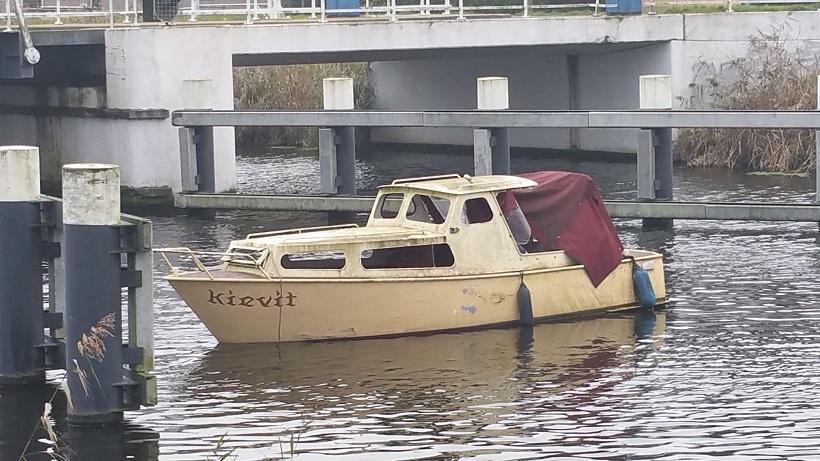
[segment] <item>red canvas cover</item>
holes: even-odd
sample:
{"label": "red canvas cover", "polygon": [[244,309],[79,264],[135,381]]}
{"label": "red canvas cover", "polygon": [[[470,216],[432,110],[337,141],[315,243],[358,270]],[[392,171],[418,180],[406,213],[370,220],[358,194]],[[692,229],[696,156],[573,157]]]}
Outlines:
{"label": "red canvas cover", "polygon": [[518,175],[534,181],[539,185],[529,189],[513,191],[515,196],[531,227],[532,235],[540,244],[543,250],[564,250],[569,256],[583,265],[593,285],[597,287],[619,264],[623,256],[623,247],[615,230],[597,187],[589,176],[577,173],[558,171],[540,171]]}

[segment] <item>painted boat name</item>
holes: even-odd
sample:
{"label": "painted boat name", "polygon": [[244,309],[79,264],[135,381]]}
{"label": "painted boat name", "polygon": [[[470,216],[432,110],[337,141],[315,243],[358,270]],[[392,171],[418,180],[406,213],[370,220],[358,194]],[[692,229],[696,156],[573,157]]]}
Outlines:
{"label": "painted boat name", "polygon": [[227,293],[208,289],[209,293],[208,303],[213,305],[226,306],[255,307],[295,307],[294,301],[298,296],[290,291],[282,291],[276,290],[274,295],[256,297],[235,295],[231,289]]}

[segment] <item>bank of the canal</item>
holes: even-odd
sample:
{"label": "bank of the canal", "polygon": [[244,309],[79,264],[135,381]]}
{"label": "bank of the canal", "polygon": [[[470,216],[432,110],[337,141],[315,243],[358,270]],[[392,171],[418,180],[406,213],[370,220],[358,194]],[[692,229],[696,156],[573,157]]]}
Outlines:
{"label": "bank of the canal", "polygon": [[[815,459],[819,457],[820,413],[820,239],[813,223],[679,222],[673,231],[642,232],[639,220],[616,223],[625,244],[664,252],[671,305],[653,318],[632,313],[592,320],[540,325],[523,332],[515,328],[386,340],[220,347],[164,281],[156,280],[156,356],[160,405],[131,415],[126,430],[63,433],[68,443],[81,449],[91,445],[101,453],[134,453],[134,460],[156,459],[157,448],[165,461],[216,459],[230,449],[241,460],[276,458],[317,459],[541,459],[553,456],[580,459],[686,459],[734,455],[751,459]],[[230,240],[255,231],[326,223],[324,215],[305,213],[192,212],[153,215],[155,246],[223,247]],[[811,179],[751,176],[719,170],[676,169],[676,198],[698,200],[811,202],[814,194]],[[242,192],[317,193],[318,163],[314,154],[267,154],[239,158],[239,186]],[[369,191],[392,178],[472,170],[472,156],[379,151],[358,160],[359,189]],[[628,163],[513,157],[513,170],[566,169],[591,174],[608,198],[634,198],[634,166]],[[46,391],[0,394],[0,459],[15,459],[42,409],[39,403]],[[55,414],[64,414],[58,399]],[[45,447],[35,441],[33,451]]]}

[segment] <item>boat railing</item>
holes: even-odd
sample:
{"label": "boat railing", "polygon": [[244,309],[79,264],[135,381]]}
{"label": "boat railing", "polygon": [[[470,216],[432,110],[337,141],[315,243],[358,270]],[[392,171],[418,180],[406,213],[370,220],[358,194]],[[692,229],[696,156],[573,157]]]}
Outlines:
{"label": "boat railing", "polygon": [[358,227],[358,225],[354,223],[346,224],[323,226],[307,227],[303,228],[269,231],[257,233],[247,234],[246,239],[252,239],[278,235],[297,234],[327,230],[341,229]]}
{"label": "boat railing", "polygon": [[420,182],[435,180],[448,179],[460,179],[463,177],[458,174],[445,174],[441,175],[437,175],[420,177],[403,179],[397,179],[392,181],[391,185],[399,185]]}
{"label": "boat railing", "polygon": [[[171,274],[180,274],[185,268],[175,265],[167,255],[172,254],[178,255],[189,258],[195,268],[206,275],[211,280],[215,279],[212,272],[220,269],[225,263],[248,267],[258,270],[266,279],[272,279],[262,266],[269,253],[268,249],[249,247],[235,246],[224,252],[219,252],[195,250],[185,247],[162,248],[153,250],[161,255],[168,266]],[[209,263],[214,264],[209,267]]]}

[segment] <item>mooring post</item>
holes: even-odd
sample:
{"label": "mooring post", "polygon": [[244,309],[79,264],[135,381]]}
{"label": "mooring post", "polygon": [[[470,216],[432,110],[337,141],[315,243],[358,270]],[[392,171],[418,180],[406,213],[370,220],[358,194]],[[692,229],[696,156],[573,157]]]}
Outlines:
{"label": "mooring post", "polygon": [[[474,130],[474,163],[476,175],[505,174],[510,174],[510,153],[508,128],[480,128]],[[477,110],[509,110],[508,81],[507,77],[482,77],[477,79]]]}
{"label": "mooring post", "polygon": [[[319,128],[320,183],[321,192],[329,194],[356,195],[356,144],[354,127],[343,127]],[[323,83],[323,110],[354,110],[353,78],[324,78]],[[329,214],[329,222],[333,224],[352,222],[355,217],[355,213],[343,212],[334,212]]]}
{"label": "mooring post", "polygon": [[[338,175],[335,181],[335,185],[339,194],[356,195],[356,163],[355,140],[355,129],[351,127],[333,127],[333,143],[335,147],[335,156]],[[323,104],[324,110],[354,110],[353,78],[325,78],[323,82]]]}
{"label": "mooring post", "polygon": [[66,363],[69,405],[68,421],[75,424],[104,424],[121,421],[123,393],[121,287],[120,173],[118,166],[104,164],[72,164],[63,167],[63,253],[66,283],[64,324],[66,340]]}
{"label": "mooring post", "polygon": [[44,340],[41,254],[39,151],[37,147],[21,146],[0,146],[0,384],[27,384],[44,382],[44,361],[42,351],[35,347]]}
{"label": "mooring post", "polygon": [[[637,174],[639,199],[652,200],[671,200],[673,196],[672,128],[654,128],[649,130],[644,129],[639,132],[638,141],[638,169]],[[672,104],[671,75],[644,75],[639,77],[639,107],[643,110],[671,110]],[[669,219],[643,218],[643,228],[671,228],[673,221]]]}

